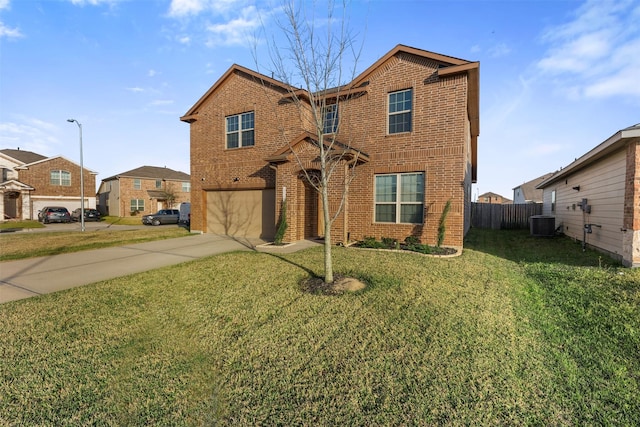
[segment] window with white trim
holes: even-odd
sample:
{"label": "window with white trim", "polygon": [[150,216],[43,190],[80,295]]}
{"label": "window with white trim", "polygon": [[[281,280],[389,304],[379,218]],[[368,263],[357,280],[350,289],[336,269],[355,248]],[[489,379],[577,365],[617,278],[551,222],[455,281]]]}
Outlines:
{"label": "window with white trim", "polygon": [[388,102],[388,133],[393,134],[407,132],[411,132],[412,124],[412,88],[400,91],[389,93]]}
{"label": "window with white trim", "polygon": [[333,104],[331,105],[326,105],[322,108],[323,120],[323,134],[332,134],[337,132],[338,126],[338,104]]}
{"label": "window with white trim", "polygon": [[71,173],[67,171],[61,170],[50,170],[50,184],[58,186],[71,186]]}
{"label": "window with white trim", "polygon": [[234,148],[254,146],[255,143],[254,138],[254,112],[249,112],[232,116],[226,117],[226,145],[227,149]]}
{"label": "window with white trim", "polygon": [[190,192],[190,182],[183,182],[182,185],[182,191],[185,192]]}
{"label": "window with white trim", "polygon": [[161,179],[157,179],[155,182],[155,188],[158,189],[162,188],[162,181]]}
{"label": "window with white trim", "polygon": [[137,190],[141,189],[141,180],[139,179],[134,179],[133,185],[134,189],[138,189]]}
{"label": "window with white trim", "polygon": [[144,211],[144,199],[131,199],[131,205],[130,203],[131,208],[131,212],[140,211]]}
{"label": "window with white trim", "polygon": [[375,222],[390,223],[423,223],[424,195],[424,173],[413,173],[375,175]]}

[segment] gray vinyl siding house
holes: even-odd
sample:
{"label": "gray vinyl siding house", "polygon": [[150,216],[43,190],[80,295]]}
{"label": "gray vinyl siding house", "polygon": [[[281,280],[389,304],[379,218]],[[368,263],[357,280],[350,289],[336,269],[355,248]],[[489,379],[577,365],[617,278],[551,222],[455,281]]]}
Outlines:
{"label": "gray vinyl siding house", "polygon": [[556,228],[560,226],[565,235],[584,242],[588,246],[610,254],[628,267],[640,267],[640,124],[619,131],[587,153],[542,182],[536,187],[543,190],[543,214],[554,216]]}

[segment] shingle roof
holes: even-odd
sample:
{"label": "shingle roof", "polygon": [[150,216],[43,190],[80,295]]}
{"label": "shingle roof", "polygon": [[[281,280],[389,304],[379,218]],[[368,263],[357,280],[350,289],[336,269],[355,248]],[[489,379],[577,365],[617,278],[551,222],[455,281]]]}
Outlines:
{"label": "shingle roof", "polygon": [[540,189],[536,189],[537,185],[539,184],[553,175],[553,173],[548,173],[535,179],[524,183],[512,189],[520,188],[522,192],[523,197],[525,201],[538,202],[542,202],[543,198],[543,191]]}
{"label": "shingle roof", "polygon": [[25,164],[29,164],[35,162],[46,159],[48,157],[33,152],[24,150],[16,149],[2,149],[0,152],[4,154]]}
{"label": "shingle roof", "polygon": [[120,177],[138,178],[161,179],[184,181],[190,181],[190,175],[180,171],[176,171],[166,167],[147,166],[143,166],[132,170],[120,173],[102,180],[103,181],[108,181],[116,179]]}

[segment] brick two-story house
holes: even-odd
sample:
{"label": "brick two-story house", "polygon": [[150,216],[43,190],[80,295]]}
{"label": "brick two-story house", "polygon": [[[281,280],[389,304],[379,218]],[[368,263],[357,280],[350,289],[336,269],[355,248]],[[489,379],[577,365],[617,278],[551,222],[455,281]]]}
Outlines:
{"label": "brick two-story house", "polygon": [[181,202],[190,202],[190,175],[183,172],[176,171],[166,167],[144,166],[103,179],[98,190],[99,207],[101,214],[121,217],[154,213],[160,209],[169,208],[177,208]]}
{"label": "brick two-story house", "polygon": [[[80,183],[80,165],[61,156],[48,157],[29,151],[17,149],[2,149],[0,153],[0,167],[2,171],[2,178],[0,182],[0,218],[9,219],[37,219],[38,211],[47,206],[64,206],[70,211],[80,207],[81,198]],[[96,208],[95,189],[95,177],[98,173],[82,167],[84,174],[83,178],[84,184],[85,208]]]}
{"label": "brick two-story house", "polygon": [[[462,247],[464,236],[470,225],[471,184],[476,181],[477,139],[479,132],[479,64],[399,44],[348,84],[324,93],[325,119],[340,116],[340,126],[335,135],[343,164],[331,183],[329,207],[334,213],[340,204],[342,181],[351,166],[355,175],[349,186],[344,205],[332,228],[332,241],[345,243],[369,236],[403,239],[410,235],[418,236],[424,243],[436,243],[439,219],[447,201],[452,203],[447,220],[446,245]],[[291,88],[279,81],[238,65],[233,65],[180,120],[191,124],[191,174],[194,193],[191,202],[191,230],[269,239],[273,236],[282,201],[286,196],[288,229],[284,240],[293,241],[323,235],[321,205],[302,168],[313,171],[318,168],[317,135],[308,120],[309,110],[302,111],[291,101]],[[298,91],[299,97],[308,100],[303,91]]]}

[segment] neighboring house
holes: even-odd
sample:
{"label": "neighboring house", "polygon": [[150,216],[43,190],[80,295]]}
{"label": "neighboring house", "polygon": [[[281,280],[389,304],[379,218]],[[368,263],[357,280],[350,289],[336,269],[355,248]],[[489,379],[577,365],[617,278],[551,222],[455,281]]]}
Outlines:
{"label": "neighboring house", "polygon": [[[47,206],[62,206],[71,211],[81,206],[80,176],[81,166],[61,156],[47,157],[33,152],[17,149],[1,149],[0,154],[0,166],[2,173],[0,184],[0,219],[37,219],[39,210]],[[95,172],[83,167],[84,193],[85,199],[84,204],[85,208],[96,208],[95,189]]]}
{"label": "neighboring house", "polygon": [[166,167],[143,166],[138,168],[103,179],[98,190],[98,205],[102,215],[107,215],[121,217],[154,213],[160,209],[173,209],[178,207],[181,202],[190,202],[190,175],[183,172],[173,170]]}
{"label": "neighboring house", "polygon": [[504,197],[496,193],[491,192],[487,192],[482,194],[477,197],[477,203],[500,204],[511,204],[512,202],[511,200]]}
{"label": "neighboring house", "polygon": [[554,174],[552,173],[548,173],[544,175],[513,188],[513,204],[543,203],[543,190],[536,188],[536,186]]}
{"label": "neighboring house", "polygon": [[555,226],[561,227],[565,234],[620,259],[625,266],[640,267],[640,124],[616,132],[612,136],[541,183],[536,187],[543,190],[543,214],[555,216]]}
{"label": "neighboring house", "polygon": [[[479,64],[399,44],[347,85],[325,92],[326,122],[337,115],[341,121],[336,139],[343,144],[335,152],[343,157],[343,168],[333,184],[339,190],[348,164],[356,169],[341,213],[333,224],[332,238],[335,243],[359,240],[367,236],[403,239],[413,234],[428,244],[436,244],[440,217],[448,200],[452,202],[447,221],[446,245],[462,247],[464,235],[470,226],[471,184],[476,181],[477,139],[479,132]],[[300,161],[313,177],[319,174],[317,138],[309,122],[294,104],[286,84],[235,64],[180,118],[191,125],[191,172],[196,195],[191,202],[191,230],[269,239],[273,237],[282,201],[286,197],[288,227],[284,241],[321,237],[324,230],[320,200],[300,168]],[[330,191],[330,208],[334,213],[342,198],[340,191]],[[298,96],[309,101],[301,89]]]}

